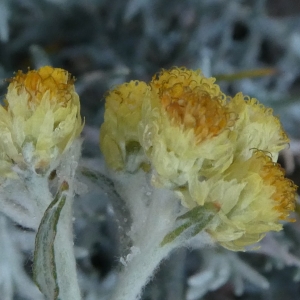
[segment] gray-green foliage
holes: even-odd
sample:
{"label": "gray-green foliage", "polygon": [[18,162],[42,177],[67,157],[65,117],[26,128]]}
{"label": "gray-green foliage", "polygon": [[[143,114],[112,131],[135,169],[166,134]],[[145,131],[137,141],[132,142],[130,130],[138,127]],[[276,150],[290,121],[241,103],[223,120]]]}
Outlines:
{"label": "gray-green foliage", "polygon": [[[299,92],[300,37],[299,33],[300,17],[295,5],[294,14],[275,15],[272,1],[208,0],[85,0],[0,0],[0,79],[10,78],[17,69],[37,68],[46,64],[67,69],[77,77],[76,86],[82,100],[83,114],[86,118],[84,154],[83,164],[102,170],[104,164],[97,147],[98,129],[102,119],[102,94],[113,85],[132,79],[146,79],[161,68],[176,65],[195,69],[202,68],[205,75],[233,73],[237,71],[265,67],[277,68],[277,74],[260,78],[251,78],[229,82],[221,82],[222,88],[234,94],[240,91],[255,97],[267,105],[273,106],[276,112],[281,115],[284,126],[293,137],[299,138],[300,115]],[[163,280],[155,281],[145,292],[151,300],[166,299],[173,287],[162,286],[168,279],[173,269],[181,273],[174,282],[181,287],[182,299],[198,299],[210,290],[215,290],[228,282],[234,282],[232,292],[238,294],[247,293],[249,299],[257,299],[257,294],[273,297],[277,279],[282,279],[284,272],[269,271],[289,266],[290,280],[284,279],[291,291],[295,286],[291,277],[299,278],[299,264],[297,250],[299,246],[297,225],[291,225],[282,236],[269,239],[263,242],[261,250],[244,257],[222,250],[209,251],[198,249],[195,241],[194,250],[201,259],[197,259],[188,251],[183,257],[186,267],[178,267],[182,261],[175,264],[164,264],[171,270],[165,270],[163,266],[157,277]],[[118,225],[113,221],[113,209],[103,190],[92,185],[90,194],[79,196],[75,204],[75,250],[79,256],[78,263],[81,288],[87,300],[97,299],[97,295],[108,295],[114,286],[115,274],[113,266],[118,254],[116,233]],[[40,296],[23,267],[23,261],[31,260],[33,247],[20,236],[33,233],[25,228],[14,226],[8,210],[5,215],[0,215],[0,294],[4,300],[23,299],[38,300]],[[4,99],[6,83],[0,82],[0,92]],[[267,279],[270,284],[269,292],[259,290],[267,285]],[[20,211],[20,218],[27,213],[20,207],[13,206]],[[260,272],[265,272],[262,280]],[[220,263],[216,266],[214,258]],[[290,5],[286,0],[285,7]],[[279,10],[277,14],[285,12]],[[252,271],[246,267],[245,262]]]}

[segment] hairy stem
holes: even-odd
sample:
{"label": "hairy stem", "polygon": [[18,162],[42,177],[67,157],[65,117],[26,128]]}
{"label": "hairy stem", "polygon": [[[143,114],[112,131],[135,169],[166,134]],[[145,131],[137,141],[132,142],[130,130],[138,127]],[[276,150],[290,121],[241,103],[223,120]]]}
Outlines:
{"label": "hairy stem", "polygon": [[72,225],[72,205],[73,201],[72,197],[66,198],[66,202],[63,208],[58,222],[57,231],[54,247],[55,247],[55,261],[56,267],[57,277],[59,288],[59,299],[66,299],[79,300],[81,299],[80,292],[77,279],[76,262],[74,252],[73,232]]}
{"label": "hairy stem", "polygon": [[136,174],[134,175],[119,175],[115,178],[117,191],[122,195],[130,210],[132,218],[132,227],[129,233],[132,240],[131,252],[126,257],[122,259],[123,264],[125,265],[120,273],[118,283],[112,297],[113,300],[135,300],[140,298],[143,288],[150,280],[161,261],[175,248],[179,246],[177,240],[163,246],[160,245],[166,234],[172,230],[179,212],[178,207],[178,201],[171,191],[163,189],[155,189],[147,184],[148,180],[147,176],[142,174]]}

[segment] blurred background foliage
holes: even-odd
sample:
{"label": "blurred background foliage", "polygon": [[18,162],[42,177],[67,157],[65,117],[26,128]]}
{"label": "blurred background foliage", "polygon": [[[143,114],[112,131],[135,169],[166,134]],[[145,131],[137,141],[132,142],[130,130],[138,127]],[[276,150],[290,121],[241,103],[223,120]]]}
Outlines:
{"label": "blurred background foliage", "polygon": [[[0,94],[5,98],[7,83],[4,79],[12,77],[14,71],[38,68],[46,64],[66,69],[77,78],[76,88],[81,98],[82,114],[85,118],[83,155],[82,164],[104,171],[104,163],[98,147],[98,131],[103,119],[103,96],[106,90],[117,84],[134,79],[147,81],[162,68],[181,66],[194,69],[200,68],[206,76],[216,76],[224,92],[233,95],[240,91],[258,99],[266,105],[272,107],[281,120],[291,139],[290,147],[281,154],[280,161],[286,168],[288,176],[300,184],[300,2],[295,0],[85,0],[0,0]],[[282,233],[269,234],[262,242],[259,250],[243,253],[232,253],[221,248],[199,249],[196,243],[192,249],[180,249],[165,261],[154,279],[147,287],[144,294],[144,300],[193,300],[272,299],[300,299],[300,230],[299,221],[287,225]],[[109,200],[100,188],[93,186],[88,194],[78,197],[75,206],[75,244],[78,261],[79,278],[85,300],[107,299],[115,283],[118,260],[118,243],[117,230]],[[0,232],[0,295],[4,295],[4,300],[42,299],[30,284],[32,252],[34,233],[13,224],[1,215]],[[4,255],[14,248],[19,261],[12,266]]]}

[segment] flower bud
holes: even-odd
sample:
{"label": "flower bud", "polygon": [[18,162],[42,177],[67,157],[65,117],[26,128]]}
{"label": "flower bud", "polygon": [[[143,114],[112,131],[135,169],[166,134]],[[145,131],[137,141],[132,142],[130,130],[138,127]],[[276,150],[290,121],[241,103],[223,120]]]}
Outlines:
{"label": "flower bud", "polygon": [[2,176],[14,176],[11,168],[14,164],[24,169],[29,164],[33,164],[33,168],[42,172],[47,170],[52,161],[69,148],[74,139],[79,136],[83,126],[80,114],[80,105],[79,98],[74,88],[74,80],[68,72],[62,69],[46,66],[36,70],[32,70],[25,74],[21,71],[18,71],[15,77],[11,78],[5,100],[6,106],[0,106],[0,116],[1,120],[0,129],[0,143],[1,153],[0,172]]}
{"label": "flower bud", "polygon": [[104,121],[100,131],[100,147],[107,163],[113,170],[122,170],[125,168],[133,171],[140,166],[141,162],[139,159],[143,160],[143,151],[140,145],[138,135],[138,129],[141,118],[142,105],[147,99],[150,90],[146,83],[137,81],[131,81],[131,82],[123,84],[110,91],[106,95],[106,99]]}

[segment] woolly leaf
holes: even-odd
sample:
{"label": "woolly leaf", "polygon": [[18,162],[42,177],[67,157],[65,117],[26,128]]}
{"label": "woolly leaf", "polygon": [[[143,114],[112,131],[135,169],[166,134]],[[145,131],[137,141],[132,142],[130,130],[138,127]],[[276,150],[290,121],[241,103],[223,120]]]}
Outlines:
{"label": "woolly leaf", "polygon": [[203,218],[198,220],[198,221],[193,230],[192,235],[193,236],[194,236],[201,232],[210,222],[213,218],[215,214],[212,212],[203,216]]}
{"label": "woolly leaf", "polygon": [[68,183],[63,182],[60,189],[51,203],[46,210],[42,219],[36,236],[34,256],[33,271],[34,280],[41,292],[43,293],[47,300],[54,300],[58,299],[59,289],[57,278],[55,259],[55,251],[54,244],[57,231],[57,226],[61,212],[64,206],[66,198],[64,191],[68,189]]}
{"label": "woolly leaf", "polygon": [[160,245],[163,246],[169,243],[170,243],[176,238],[183,232],[193,224],[189,222],[186,223],[178,227],[177,228],[166,235]]}
{"label": "woolly leaf", "polygon": [[179,220],[184,219],[188,219],[194,222],[199,220],[201,218],[207,214],[216,213],[218,209],[213,203],[209,203],[202,206],[198,206],[190,210],[177,218]]}
{"label": "woolly leaf", "polygon": [[213,204],[205,204],[207,205],[195,207],[186,213],[178,217],[177,220],[185,220],[186,222],[182,224],[172,231],[166,235],[161,243],[161,247],[165,245],[172,242],[186,230],[193,227],[192,236],[194,236],[201,232],[209,223],[212,219],[216,213],[217,209]]}

